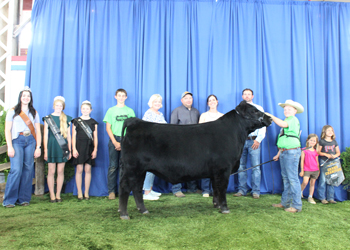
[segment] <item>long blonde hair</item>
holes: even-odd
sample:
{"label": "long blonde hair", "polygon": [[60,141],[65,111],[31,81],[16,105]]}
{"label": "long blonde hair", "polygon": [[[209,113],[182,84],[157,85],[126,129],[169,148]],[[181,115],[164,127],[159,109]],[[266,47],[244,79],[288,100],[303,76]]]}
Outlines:
{"label": "long blonde hair", "polygon": [[63,108],[59,119],[60,119],[60,131],[62,136],[66,139],[68,134],[67,115],[66,117],[66,115],[63,111],[65,108],[65,102],[62,102],[64,101],[57,99],[59,100],[55,100],[53,104],[53,108],[55,108],[56,103],[59,102],[62,104]]}

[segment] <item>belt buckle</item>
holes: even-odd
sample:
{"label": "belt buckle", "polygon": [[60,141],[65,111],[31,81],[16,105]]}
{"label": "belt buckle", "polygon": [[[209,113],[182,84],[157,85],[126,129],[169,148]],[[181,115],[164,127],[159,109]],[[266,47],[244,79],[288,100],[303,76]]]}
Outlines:
{"label": "belt buckle", "polygon": [[23,131],[23,135],[26,136],[26,137],[31,135],[31,132],[29,131]]}

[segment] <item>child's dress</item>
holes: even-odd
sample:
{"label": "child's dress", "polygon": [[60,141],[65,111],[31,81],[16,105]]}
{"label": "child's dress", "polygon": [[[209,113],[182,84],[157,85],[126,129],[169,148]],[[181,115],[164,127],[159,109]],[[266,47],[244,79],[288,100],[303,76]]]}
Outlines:
{"label": "child's dress", "polygon": [[[91,156],[94,149],[94,142],[90,139],[89,138],[83,129],[79,124],[77,120],[82,118],[79,117],[72,120],[73,125],[74,124],[76,131],[76,149],[78,152],[79,156],[76,158],[73,157],[73,165],[84,164],[86,163],[92,166],[95,165],[95,161]],[[83,120],[90,128],[92,132],[92,137],[95,130],[95,125],[99,123],[92,118],[88,119],[90,120]]]}

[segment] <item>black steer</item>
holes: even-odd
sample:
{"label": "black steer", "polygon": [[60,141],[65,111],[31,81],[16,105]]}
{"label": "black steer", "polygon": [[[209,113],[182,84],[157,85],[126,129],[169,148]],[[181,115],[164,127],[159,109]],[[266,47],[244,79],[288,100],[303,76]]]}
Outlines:
{"label": "black steer", "polygon": [[222,213],[229,213],[226,200],[226,192],[230,175],[238,170],[242,150],[248,134],[259,128],[271,125],[271,118],[243,100],[236,108],[215,121],[196,125],[183,125],[161,124],[143,121],[137,118],[130,118],[125,120],[122,135],[126,129],[126,134],[122,137],[121,146],[119,201],[120,219],[128,219],[127,206],[130,191],[133,191],[136,204],[141,213],[148,213],[143,200],[142,191],[146,170],[173,184],[205,178],[211,178],[213,189],[213,201],[214,207],[220,207]]}

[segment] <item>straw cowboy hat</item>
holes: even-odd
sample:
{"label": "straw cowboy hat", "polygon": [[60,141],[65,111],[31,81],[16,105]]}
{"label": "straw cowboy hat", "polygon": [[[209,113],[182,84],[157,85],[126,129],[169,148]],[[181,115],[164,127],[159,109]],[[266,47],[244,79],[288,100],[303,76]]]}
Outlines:
{"label": "straw cowboy hat", "polygon": [[277,104],[283,108],[286,106],[290,106],[294,107],[297,111],[297,114],[302,113],[304,112],[304,108],[303,107],[300,103],[296,102],[295,102],[292,100],[286,100],[285,103],[279,103]]}

